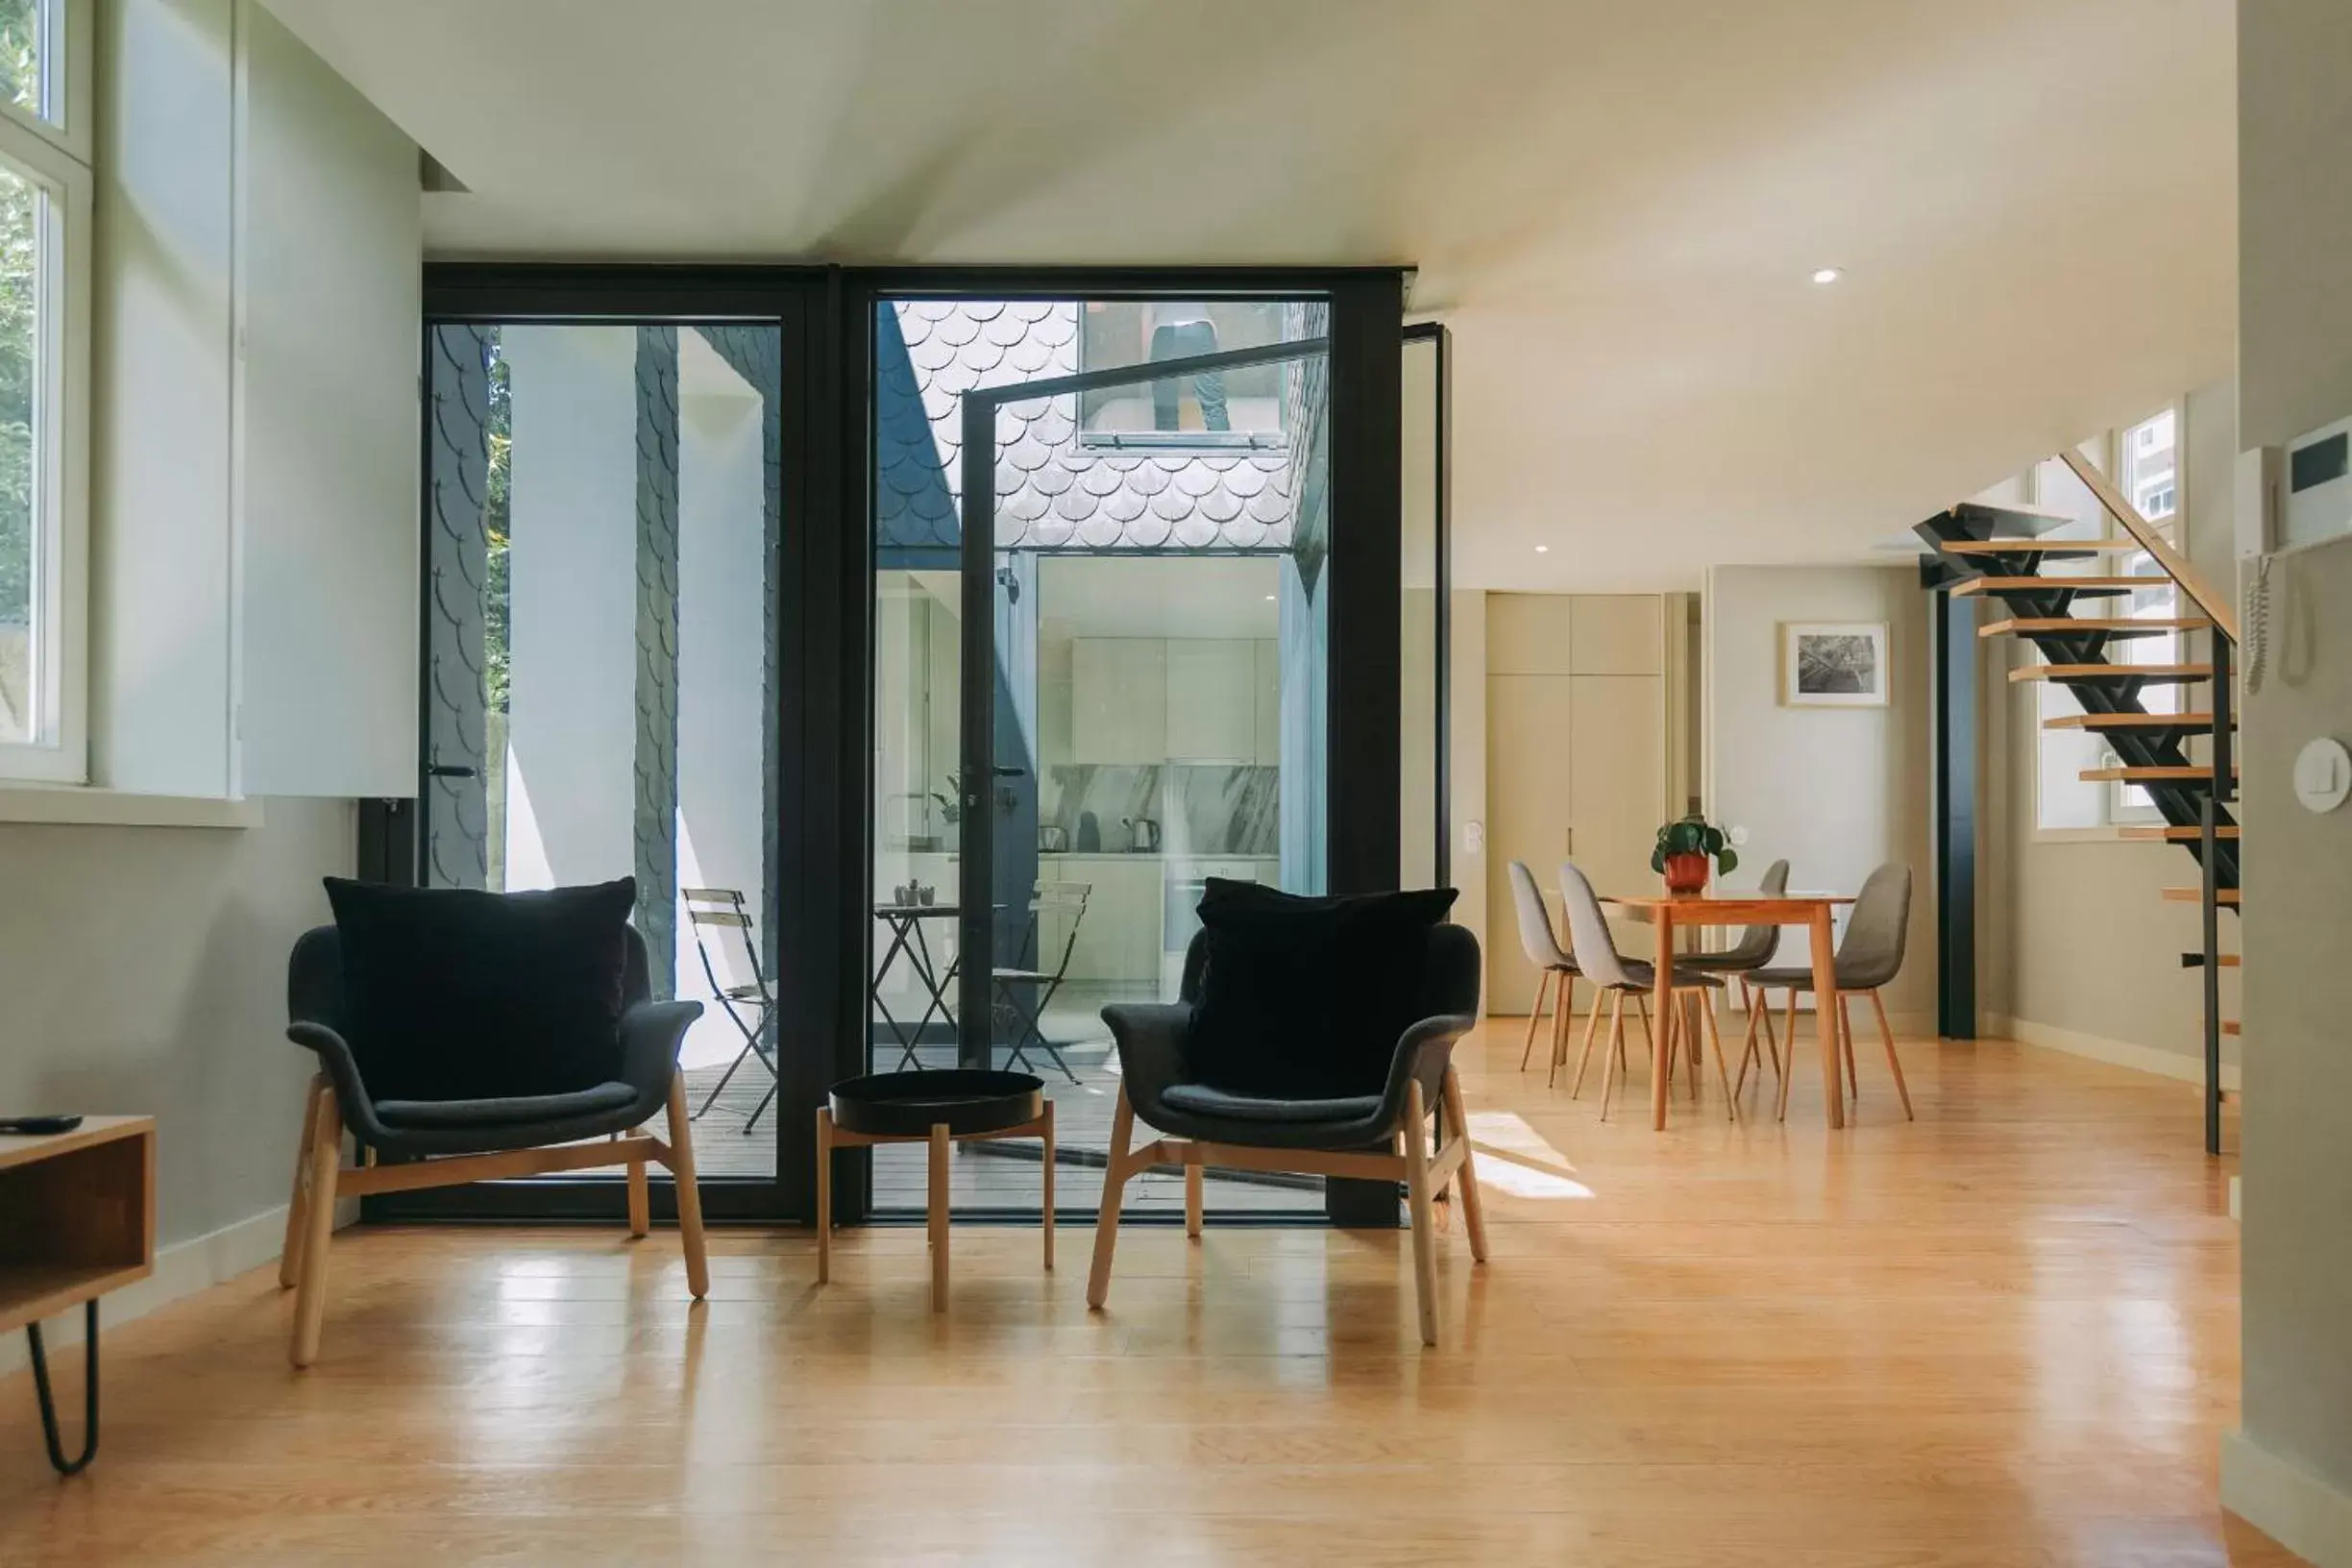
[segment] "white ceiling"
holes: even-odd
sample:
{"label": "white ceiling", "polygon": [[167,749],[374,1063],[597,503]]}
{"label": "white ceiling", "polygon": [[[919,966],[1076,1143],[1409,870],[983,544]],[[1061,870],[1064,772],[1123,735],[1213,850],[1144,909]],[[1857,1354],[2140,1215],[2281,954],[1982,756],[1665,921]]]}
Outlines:
{"label": "white ceiling", "polygon": [[[1695,586],[1705,564],[1863,558],[1872,541],[2070,441],[2232,371],[2235,331],[2234,6],[2227,0],[268,0],[274,11],[472,189],[428,197],[428,242],[441,255],[807,258],[891,262],[1405,263],[1420,268],[1413,305],[1456,328],[1457,581],[1529,589]],[[1829,288],[1806,281],[1824,263],[1849,270]]]}

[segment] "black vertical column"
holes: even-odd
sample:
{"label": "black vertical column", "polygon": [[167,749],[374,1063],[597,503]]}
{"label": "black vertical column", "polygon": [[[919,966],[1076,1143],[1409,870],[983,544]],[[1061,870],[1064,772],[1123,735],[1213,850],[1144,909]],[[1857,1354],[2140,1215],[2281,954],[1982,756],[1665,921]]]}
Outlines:
{"label": "black vertical column", "polygon": [[[1336,894],[1394,890],[1400,876],[1401,726],[1403,279],[1395,274],[1349,279],[1333,289],[1331,316],[1329,639],[1329,890]],[[1335,1179],[1326,1181],[1326,1212],[1335,1225],[1394,1228],[1400,1219],[1397,1183]]]}
{"label": "black vertical column", "polygon": [[1938,956],[1938,1034],[1946,1039],[1972,1040],[1976,1036],[1976,959],[1975,948],[1978,723],[1978,641],[1973,600],[1955,600],[1948,591],[1930,590],[1933,652],[1933,830]]}

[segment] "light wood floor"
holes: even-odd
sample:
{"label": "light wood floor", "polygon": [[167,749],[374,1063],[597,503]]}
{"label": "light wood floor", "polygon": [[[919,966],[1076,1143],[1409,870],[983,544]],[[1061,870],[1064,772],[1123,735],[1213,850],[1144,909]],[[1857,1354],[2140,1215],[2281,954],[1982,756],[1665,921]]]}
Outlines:
{"label": "light wood floor", "polygon": [[689,1311],[674,1236],[447,1229],[340,1236],[323,1360],[302,1376],[282,1360],[290,1303],[264,1270],[108,1335],[106,1441],[93,1473],[59,1483],[41,1461],[27,1379],[0,1380],[0,1564],[127,1564],[872,1562],[1839,1565],[2270,1564],[2293,1560],[2217,1510],[2216,1444],[2237,1416],[2237,1239],[2188,1088],[2005,1043],[1904,1048],[1919,1122],[1902,1124],[1883,1071],[1865,1055],[1860,1125],[1834,1138],[1822,1127],[1816,1076],[1801,1080],[1790,1124],[1728,1128],[1707,1102],[1662,1137],[1516,1073],[1516,1026],[1498,1020],[1463,1057],[1478,1136],[1534,1164],[1484,1158],[1494,1261],[1475,1276],[1458,1235],[1441,1247],[1442,1346],[1418,1347],[1404,1237],[1305,1230],[1126,1229],[1107,1314],[1083,1308],[1088,1230],[1066,1229],[1059,1273],[1040,1276],[1034,1229],[959,1228],[952,1311],[929,1313],[920,1230],[849,1234],[820,1293],[803,1236],[722,1235],[711,1301]]}

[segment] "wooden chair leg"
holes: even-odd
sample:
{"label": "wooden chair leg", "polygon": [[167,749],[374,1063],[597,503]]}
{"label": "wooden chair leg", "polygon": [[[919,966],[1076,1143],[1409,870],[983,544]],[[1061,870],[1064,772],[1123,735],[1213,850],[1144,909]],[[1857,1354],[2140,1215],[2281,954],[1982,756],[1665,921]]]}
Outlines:
{"label": "wooden chair leg", "polygon": [[666,1162],[673,1175],[675,1204],[690,1293],[697,1302],[705,1298],[709,1289],[709,1273],[692,1137],[691,1115],[683,1070],[674,1073],[670,1091],[667,1116],[669,1156]]}
{"label": "wooden chair leg", "polygon": [[1204,1168],[1196,1163],[1188,1163],[1184,1168],[1185,1193],[1185,1222],[1187,1237],[1197,1241],[1202,1234],[1204,1200]]}
{"label": "wooden chair leg", "polygon": [[1567,1035],[1571,1027],[1575,976],[1564,971],[1560,975],[1556,992],[1553,1018],[1551,1060],[1548,1086],[1555,1080],[1559,1066],[1564,1063]]}
{"label": "wooden chair leg", "polygon": [[1696,1101],[1700,1093],[1702,1043],[1699,1013],[1708,1005],[1708,995],[1702,987],[1684,992],[1684,1017],[1682,1021],[1685,1036],[1688,1090],[1691,1098]]}
{"label": "wooden chair leg", "polygon": [[1056,1176],[1056,1143],[1053,1101],[1047,1099],[1042,1110],[1042,1161],[1041,1181],[1042,1267],[1049,1273],[1054,1267],[1056,1218],[1055,1180]]}
{"label": "wooden chair leg", "polygon": [[1442,1095],[1450,1140],[1462,1144],[1462,1158],[1455,1179],[1466,1233],[1475,1262],[1482,1263],[1488,1258],[1482,1199],[1475,1169],[1475,1152],[1471,1145],[1466,1110],[1457,1070],[1449,1064],[1442,1085]]}
{"label": "wooden chair leg", "polygon": [[1904,1078],[1893,1036],[1878,990],[1873,989],[1868,993],[1876,1016],[1889,1064],[1898,1090],[1899,1099],[1907,1120],[1915,1119]]}
{"label": "wooden chair leg", "polygon": [[[1571,1098],[1575,1100],[1580,1093],[1580,1090],[1597,1037],[1597,1028],[1603,1013],[1603,992],[1596,991],[1589,1007],[1587,1024],[1583,1035],[1582,1045],[1571,1090]],[[1605,1075],[1606,1070],[1606,1064],[1605,1060]]]}
{"label": "wooden chair leg", "polygon": [[1845,1065],[1850,1099],[1858,1107],[1859,1088],[1852,1041],[1852,1031],[1850,1007],[1850,993],[1841,991],[1837,995],[1837,1017],[1840,1049]]}
{"label": "wooden chair leg", "polygon": [[641,1158],[629,1162],[626,1170],[626,1204],[628,1232],[632,1238],[644,1237],[650,1230],[649,1185],[646,1161]]}
{"label": "wooden chair leg", "polygon": [[1713,1047],[1720,1087],[1724,1093],[1727,1118],[1735,1123],[1738,1119],[1736,1100],[1730,1084],[1723,1045],[1710,993],[1702,1003],[1707,1037]]}
{"label": "wooden chair leg", "polygon": [[829,1282],[831,1253],[833,1152],[833,1124],[829,1106],[821,1105],[816,1114],[817,1182],[816,1215],[818,1269],[817,1280],[820,1285]]}
{"label": "wooden chair leg", "polygon": [[1127,1168],[1134,1120],[1132,1104],[1122,1082],[1115,1104],[1112,1128],[1107,1143],[1103,1184],[1087,1294],[1089,1308],[1100,1310],[1106,1301],[1123,1199],[1123,1186],[1131,1173]]}
{"label": "wooden chair leg", "polygon": [[1429,1169],[1430,1156],[1428,1110],[1418,1079],[1409,1081],[1405,1134],[1408,1191],[1419,1326],[1422,1342],[1429,1347],[1437,1344],[1434,1257],[1434,1224]]}
{"label": "wooden chair leg", "polygon": [[1547,968],[1539,972],[1538,989],[1531,1010],[1519,1070],[1525,1071],[1530,1059],[1538,1025],[1543,1016],[1543,1006],[1546,991],[1553,979],[1555,971]]}
{"label": "wooden chair leg", "polygon": [[1760,1083],[1762,1076],[1762,1066],[1759,1049],[1757,1017],[1751,988],[1743,979],[1740,983],[1742,1009],[1746,1018],[1743,1040],[1743,1052],[1733,1090],[1735,1096],[1744,1090],[1745,1080],[1751,1065],[1755,1064]]}
{"label": "wooden chair leg", "polygon": [[1778,1042],[1776,1037],[1768,996],[1759,991],[1757,994],[1762,1003],[1760,1010],[1761,1031],[1776,1081],[1782,1076],[1784,1070]]}
{"label": "wooden chair leg", "polygon": [[1600,1119],[1606,1123],[1613,1101],[1614,1088],[1625,1067],[1624,1034],[1624,1013],[1625,992],[1611,991],[1610,1054],[1604,1057],[1604,1095]]}
{"label": "wooden chair leg", "polygon": [[[1793,987],[1789,989],[1785,1017],[1784,1038],[1786,1048],[1783,1063],[1783,1073],[1779,1084],[1777,1099],[1777,1119],[1785,1121],[1788,1106],[1791,1082],[1795,1074],[1795,1066],[1797,1058],[1796,1033],[1797,989]],[[1765,1003],[1769,1011],[1769,996]]]}
{"label": "wooden chair leg", "polygon": [[280,1278],[282,1288],[291,1288],[298,1283],[306,1233],[306,1201],[312,1144],[315,1138],[322,1092],[326,1091],[328,1081],[323,1073],[314,1076],[306,1091],[305,1118],[296,1162],[282,1251]]}
{"label": "wooden chair leg", "polygon": [[306,1368],[315,1361],[321,1338],[326,1299],[329,1243],[333,1226],[342,1135],[338,1101],[331,1086],[320,1087],[309,1143],[307,1191],[305,1210],[305,1233],[300,1247],[299,1285],[289,1360],[296,1368]]}

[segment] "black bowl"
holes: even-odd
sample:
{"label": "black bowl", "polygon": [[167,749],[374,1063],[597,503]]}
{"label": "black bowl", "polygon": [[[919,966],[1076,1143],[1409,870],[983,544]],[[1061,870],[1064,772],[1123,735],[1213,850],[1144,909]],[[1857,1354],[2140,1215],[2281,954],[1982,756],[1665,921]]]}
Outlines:
{"label": "black bowl", "polygon": [[1043,1113],[1043,1080],[1028,1073],[961,1068],[901,1071],[853,1078],[835,1085],[828,1093],[834,1124],[843,1130],[876,1137],[926,1138],[934,1125],[945,1123],[952,1137],[964,1137],[1007,1130],[1035,1120]]}

